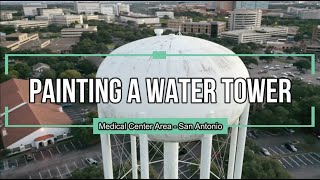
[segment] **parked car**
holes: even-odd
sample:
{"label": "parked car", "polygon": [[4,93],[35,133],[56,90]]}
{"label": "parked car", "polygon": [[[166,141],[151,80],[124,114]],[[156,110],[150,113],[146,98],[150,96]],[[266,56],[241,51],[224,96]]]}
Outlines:
{"label": "parked car", "polygon": [[297,150],[295,146],[294,145],[290,143],[286,143],[285,146],[285,148],[293,152],[297,152]]}
{"label": "parked car", "polygon": [[313,82],[309,81],[306,83],[310,85],[310,84]]}
{"label": "parked car", "polygon": [[270,67],[268,66],[264,66],[264,69],[268,69]]}
{"label": "parked car", "polygon": [[317,137],[319,140],[320,138],[320,132],[318,133],[314,132],[313,135]]}
{"label": "parked car", "polygon": [[292,129],[288,128],[284,128],[285,130],[286,131],[290,133],[294,133],[295,131]]}
{"label": "parked car", "polygon": [[320,80],[320,77],[317,77],[316,80]]}
{"label": "parked car", "polygon": [[250,69],[254,69],[255,68],[251,66],[247,66],[249,70]]}
{"label": "parked car", "polygon": [[284,68],[291,68],[291,66],[284,66]]}
{"label": "parked car", "polygon": [[27,161],[30,161],[34,159],[34,156],[30,153],[28,154],[26,154],[25,157]]}
{"label": "parked car", "polygon": [[271,156],[270,152],[266,149],[264,148],[262,148],[261,151],[263,155],[267,156]]}
{"label": "parked car", "polygon": [[267,73],[269,71],[266,69],[262,70],[260,70],[259,69],[258,74]]}
{"label": "parked car", "polygon": [[92,158],[86,158],[86,162],[87,160],[88,164],[93,165],[98,165],[97,161]]}

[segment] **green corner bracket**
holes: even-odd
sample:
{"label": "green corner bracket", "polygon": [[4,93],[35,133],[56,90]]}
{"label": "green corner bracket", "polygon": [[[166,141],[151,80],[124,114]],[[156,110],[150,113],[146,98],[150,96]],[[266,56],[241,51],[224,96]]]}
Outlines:
{"label": "green corner bracket", "polygon": [[167,53],[166,55],[166,51],[153,51],[152,55],[153,59],[166,59]]}

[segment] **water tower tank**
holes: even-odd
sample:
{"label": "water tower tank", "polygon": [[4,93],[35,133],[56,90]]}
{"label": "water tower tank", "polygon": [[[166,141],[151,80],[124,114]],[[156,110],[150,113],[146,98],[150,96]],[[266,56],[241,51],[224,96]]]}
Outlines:
{"label": "water tower tank", "polygon": [[[152,56],[141,56],[137,57],[133,56],[126,57],[122,56],[109,56],[103,61],[98,70],[97,74],[97,78],[109,78],[117,77],[121,79],[122,83],[122,100],[119,104],[103,103],[98,104],[99,113],[101,118],[132,118],[137,117],[137,113],[144,112],[146,118],[205,118],[212,112],[216,118],[228,118],[228,124],[234,124],[244,110],[246,103],[240,104],[235,103],[232,96],[230,104],[224,103],[224,87],[219,78],[236,78],[240,77],[247,78],[249,74],[245,66],[239,57],[235,56],[167,56],[166,59],[153,59]],[[178,78],[183,77],[190,78],[201,77],[199,78],[211,77],[216,79],[217,87],[217,103],[213,104],[191,104],[189,98],[189,103],[185,104],[180,103],[176,104],[172,103],[168,104],[148,104],[146,92],[145,81],[147,77],[159,78],[163,77],[167,78],[171,77]],[[151,54],[155,51],[164,51],[168,54],[235,54],[230,50],[220,45],[203,39],[187,36],[171,34],[146,38],[129,43],[114,50],[111,54]],[[142,104],[127,104],[126,99],[128,90],[129,80],[133,77],[137,77],[139,80]],[[201,139],[202,135],[147,135],[151,141],[172,142],[183,142]],[[181,95],[181,88],[178,88],[178,94]]]}

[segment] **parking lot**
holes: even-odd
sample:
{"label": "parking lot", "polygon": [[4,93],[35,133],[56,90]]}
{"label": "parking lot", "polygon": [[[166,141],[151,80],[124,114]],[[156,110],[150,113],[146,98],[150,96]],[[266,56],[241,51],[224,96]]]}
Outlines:
{"label": "parking lot", "polygon": [[[274,146],[268,147],[263,147],[268,150],[272,156],[276,156],[281,155],[291,154],[292,152],[285,148],[284,145],[278,145]],[[298,147],[297,150],[299,151]]]}
{"label": "parking lot", "polygon": [[[43,169],[37,173],[31,173],[20,177],[19,179],[67,179],[71,177],[71,173],[76,170],[78,169],[82,169],[91,165],[87,162],[86,162],[85,158],[80,158],[73,161],[67,161],[62,164],[58,166],[46,168]],[[98,164],[101,164],[102,162],[102,158],[101,154],[98,154],[92,157],[92,158],[96,160]]]}
{"label": "parking lot", "polygon": [[[311,76],[311,71],[307,70],[304,75],[303,73],[298,75],[294,73],[299,73],[299,70],[295,67],[293,66],[289,68],[284,68],[287,66],[293,63],[299,59],[295,58],[297,59],[290,61],[284,59],[287,57],[278,57],[273,61],[269,63],[268,63],[261,61],[260,60],[259,65],[250,65],[251,68],[248,68],[249,72],[250,72],[250,76],[255,77],[270,77],[275,76],[279,78],[286,75],[283,74],[288,72],[294,74],[295,78],[303,78],[302,80],[306,82],[310,82],[312,84],[320,84],[320,80],[317,80],[318,77],[320,77],[320,63],[316,62],[315,70],[316,70],[315,74]],[[270,70],[270,68],[276,68],[274,67],[279,67],[279,69],[277,70]],[[265,73],[260,73],[258,72],[263,70],[267,70],[267,72]],[[294,77],[288,76],[286,77],[291,79]]]}
{"label": "parking lot", "polygon": [[[268,129],[258,129],[248,128],[247,138],[252,140],[261,147],[266,149],[270,154],[269,158],[277,160],[294,178],[314,178],[318,179],[320,176],[319,171],[317,171],[320,167],[320,150],[319,152],[320,145],[320,141],[316,140],[313,144],[307,145],[308,148],[306,148],[305,139],[307,137],[312,138],[302,132],[299,132],[296,128],[296,132],[291,133],[284,129],[278,130],[280,131],[269,132]],[[295,153],[291,151],[284,146],[285,143],[290,143],[294,145],[297,150]],[[262,152],[262,148],[260,152],[258,152],[261,156],[265,156]]]}
{"label": "parking lot", "polygon": [[63,107],[63,111],[74,121],[79,122],[83,122],[85,117],[86,117],[86,111],[83,109],[77,107],[71,106],[67,106],[69,107]]}
{"label": "parking lot", "polygon": [[[80,141],[70,140],[69,141],[53,145],[44,149],[41,149],[36,151],[30,152],[33,156],[33,160],[29,162],[31,162],[36,161],[41,161],[52,158],[53,157],[60,154],[64,154],[73,151],[79,150],[83,148],[83,146]],[[9,170],[13,168],[25,166],[29,164],[29,163],[24,155],[21,156],[12,158],[2,161],[0,161],[0,171],[7,170]]]}
{"label": "parking lot", "polygon": [[[70,177],[72,172],[78,169],[82,169],[90,165],[86,162],[86,158],[92,158],[97,161],[98,165],[102,165],[102,156],[101,149],[100,145],[85,148],[80,142],[73,139],[71,140],[67,140],[39,150],[26,152],[25,154],[31,154],[34,160],[28,161],[22,153],[19,157],[12,157],[8,160],[0,161],[0,178],[7,177],[14,177],[20,179],[66,179]],[[113,154],[113,163],[117,164],[125,161],[130,157],[128,153],[130,146],[129,140],[130,136],[117,135],[119,136],[112,136],[113,142],[112,144],[113,148],[112,152]]]}
{"label": "parking lot", "polygon": [[284,168],[298,168],[302,166],[305,166],[316,165],[320,166],[320,153],[310,152],[312,153],[296,154],[297,155],[284,156],[278,159],[281,164],[282,164]]}

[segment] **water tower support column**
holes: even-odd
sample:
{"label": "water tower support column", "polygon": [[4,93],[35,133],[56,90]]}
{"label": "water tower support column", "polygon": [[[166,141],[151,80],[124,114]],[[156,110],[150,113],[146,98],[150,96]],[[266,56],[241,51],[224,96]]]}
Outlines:
{"label": "water tower support column", "polygon": [[[101,145],[102,153],[103,168],[104,174],[104,178],[107,179],[113,179],[113,173],[112,158],[111,141],[110,134],[100,134]],[[99,118],[104,118],[104,116],[101,112],[103,111],[101,109],[100,111],[100,106],[98,106],[98,114]]]}
{"label": "water tower support column", "polygon": [[141,179],[149,179],[149,158],[148,141],[148,136],[145,134],[141,134],[139,135],[140,147],[140,154],[141,172]]}
{"label": "water tower support column", "polygon": [[[237,147],[236,157],[234,175],[234,179],[241,179],[243,162],[245,146],[247,129],[246,125],[248,124],[248,118],[249,114],[250,104],[248,103],[244,111],[240,117],[240,121],[239,125],[240,125],[238,138]],[[245,127],[240,127],[243,126]]]}
{"label": "water tower support column", "polygon": [[138,179],[138,171],[137,156],[137,151],[136,140],[136,136],[132,135],[130,135],[131,149],[132,166],[132,179]]}
{"label": "water tower support column", "polygon": [[113,179],[113,173],[112,160],[111,143],[110,134],[101,134],[100,137],[101,141],[102,155],[103,162],[104,178],[107,179]]}
{"label": "water tower support column", "polygon": [[200,179],[210,179],[210,171],[211,163],[212,141],[212,135],[210,134],[205,134],[201,141],[201,155],[200,172]]}
{"label": "water tower support column", "polygon": [[[149,141],[147,134],[141,134],[139,135],[140,149],[140,154],[141,172],[141,179],[149,179],[149,152],[148,139]],[[143,112],[139,112],[137,116],[140,118],[145,118],[146,116],[147,115]]]}
{"label": "water tower support column", "polygon": [[[234,175],[235,162],[236,152],[237,141],[238,131],[239,128],[237,127],[233,127],[231,131],[231,135],[230,146],[229,155],[228,168],[227,179],[233,179]],[[238,121],[234,124],[237,125],[239,124],[239,121]]]}
{"label": "water tower support column", "polygon": [[179,147],[179,143],[171,143],[167,142],[169,143],[164,143],[164,179],[178,179],[178,159]]}

